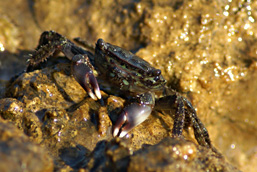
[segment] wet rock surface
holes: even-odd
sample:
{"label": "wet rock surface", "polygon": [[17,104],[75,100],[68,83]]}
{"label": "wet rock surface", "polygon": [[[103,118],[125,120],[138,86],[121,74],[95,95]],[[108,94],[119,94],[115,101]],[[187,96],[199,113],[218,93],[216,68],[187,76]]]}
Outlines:
{"label": "wet rock surface", "polygon": [[32,171],[39,172],[44,171],[49,172],[53,171],[54,167],[53,160],[46,150],[39,146],[31,142],[27,136],[21,131],[11,124],[1,119],[0,120],[0,158],[1,156],[0,167],[1,171]]}
{"label": "wet rock surface", "polygon": [[[153,145],[158,143],[165,138],[170,138],[169,135],[173,121],[170,115],[164,115],[156,112],[145,122],[136,128],[125,138],[121,140],[114,140],[111,132],[113,120],[112,119],[116,120],[123,107],[124,100],[118,97],[108,95],[102,91],[104,108],[99,101],[93,101],[80,86],[70,74],[70,67],[69,63],[59,63],[56,65],[31,72],[22,74],[9,84],[5,96],[10,98],[4,98],[0,100],[1,104],[0,112],[3,119],[12,123],[25,133],[33,142],[43,145],[51,155],[55,162],[55,169],[60,170],[65,170],[78,169],[82,168],[91,170],[110,171],[116,170],[121,171],[125,170],[132,171],[145,171],[160,170],[167,171],[177,165],[177,159],[187,159],[176,169],[186,168],[186,170],[194,169],[196,171],[202,168],[212,170],[220,169],[224,171],[229,171],[228,169],[234,169],[227,164],[224,159],[217,154],[213,153],[213,158],[221,164],[212,163],[208,164],[197,165],[196,154],[200,156],[206,155],[209,150],[198,147],[191,141],[180,140],[172,139],[172,145],[166,144],[162,147],[142,149],[145,145]],[[192,160],[192,166],[187,166],[188,159]],[[169,156],[176,158],[166,162]],[[173,149],[173,153],[165,151],[168,146],[167,150]],[[136,165],[137,161],[141,161],[140,164]],[[162,152],[166,152],[165,156]],[[147,161],[144,161],[146,157]]]}
{"label": "wet rock surface", "polygon": [[[179,160],[165,148],[161,149],[164,161],[167,152],[175,162],[162,161],[163,165],[158,164],[150,147],[141,148],[149,144],[156,149],[167,140],[159,142],[170,135],[173,121],[169,115],[165,115],[155,112],[141,125],[137,127],[130,133],[129,137],[118,142],[112,140],[111,131],[112,124],[116,119],[123,106],[124,100],[104,93],[104,104],[89,99],[84,91],[70,75],[69,63],[65,61],[58,65],[53,66],[50,61],[45,64],[46,68],[29,73],[20,74],[25,68],[25,63],[29,53],[37,46],[39,37],[41,32],[52,29],[72,39],[79,36],[94,44],[99,38],[133,51],[160,69],[167,80],[169,86],[183,92],[192,102],[199,116],[207,128],[214,144],[229,162],[243,171],[254,171],[256,167],[256,139],[257,108],[256,89],[257,85],[256,74],[257,64],[256,33],[257,5],[255,1],[242,1],[238,0],[228,1],[175,1],[167,0],[159,2],[154,0],[148,1],[86,1],[78,0],[73,2],[58,0],[47,2],[43,0],[35,1],[0,1],[0,10],[0,77],[1,88],[0,97],[1,117],[25,133],[31,142],[42,145],[53,159],[56,170],[68,170],[84,168],[93,170],[113,169],[111,168],[134,170],[165,170],[177,163],[182,169],[182,163],[188,164],[188,160]],[[201,161],[209,151],[195,145],[196,153],[191,162],[194,169],[207,169],[212,162],[212,169],[228,171],[237,171],[231,165],[227,164],[224,160],[211,155],[211,160]],[[172,140],[167,142],[173,145],[194,144],[188,141],[178,140]],[[104,163],[98,164],[98,159],[102,159],[96,153],[107,150],[112,149],[109,153],[104,153]],[[5,90],[4,86],[14,73],[18,75]],[[192,133],[189,128],[189,133],[183,133],[187,139],[193,140]],[[114,154],[112,144],[117,146],[118,151]],[[136,161],[141,162],[141,167],[135,165]],[[117,166],[118,161],[124,165]],[[143,159],[148,156],[155,158]],[[203,167],[204,162],[208,167]]]}
{"label": "wet rock surface", "polygon": [[141,149],[132,153],[124,142],[122,142],[119,140],[113,140],[107,143],[103,141],[98,143],[90,159],[86,164],[86,168],[97,171],[125,171],[123,170],[132,171],[198,171],[238,171],[236,168],[227,163],[223,160],[219,158],[211,151],[203,147],[197,145],[189,141],[182,139],[176,139],[169,137],[167,137],[159,143],[155,145],[146,145]]}

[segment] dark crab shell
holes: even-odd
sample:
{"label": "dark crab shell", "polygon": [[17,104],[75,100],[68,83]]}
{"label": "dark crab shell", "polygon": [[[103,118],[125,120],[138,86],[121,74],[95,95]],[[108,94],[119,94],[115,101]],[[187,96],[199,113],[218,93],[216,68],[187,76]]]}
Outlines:
{"label": "dark crab shell", "polygon": [[146,61],[130,52],[121,48],[117,46],[112,45],[103,41],[102,39],[98,39],[95,50],[95,63],[100,72],[105,76],[107,80],[120,87],[120,89],[124,91],[128,91],[134,93],[144,93],[148,91],[154,91],[152,92],[158,91],[162,89],[166,83],[166,81],[161,74],[161,70],[155,68],[150,64]]}

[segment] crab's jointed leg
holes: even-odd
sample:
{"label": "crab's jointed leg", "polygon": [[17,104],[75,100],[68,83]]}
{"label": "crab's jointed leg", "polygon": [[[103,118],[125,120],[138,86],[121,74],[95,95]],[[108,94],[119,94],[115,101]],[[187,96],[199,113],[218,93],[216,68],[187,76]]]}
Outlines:
{"label": "crab's jointed leg", "polygon": [[73,44],[73,43],[63,36],[54,31],[46,31],[41,34],[38,46],[35,53],[34,53],[29,61],[27,68],[27,72],[31,70],[35,66],[55,54],[62,52],[68,59],[72,61],[71,72],[76,80],[94,100],[101,99],[101,95],[98,83],[93,73],[93,67],[90,61],[92,58],[88,59],[93,55],[91,53]]}
{"label": "crab's jointed leg", "polygon": [[174,137],[178,137],[182,136],[182,132],[184,128],[189,126],[185,126],[185,118],[190,123],[188,124],[193,126],[194,132],[195,137],[198,143],[203,146],[212,147],[212,146],[207,129],[205,127],[201,121],[197,116],[196,112],[190,101],[181,95],[177,92],[171,89],[166,90],[168,95],[164,97],[157,100],[155,108],[158,110],[163,110],[176,109],[176,111],[174,119],[174,123],[172,131],[172,136]]}

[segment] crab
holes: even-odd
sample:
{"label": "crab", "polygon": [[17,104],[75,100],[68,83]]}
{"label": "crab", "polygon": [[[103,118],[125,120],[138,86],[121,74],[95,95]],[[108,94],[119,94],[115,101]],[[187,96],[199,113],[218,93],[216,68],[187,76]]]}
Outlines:
{"label": "crab", "polygon": [[[54,31],[44,31],[41,36],[35,52],[29,60],[27,68],[27,72],[31,71],[34,67],[38,65],[43,61],[57,53],[62,52],[71,62],[71,72],[76,80],[84,89],[92,99],[97,100],[102,98],[98,81],[102,79],[104,86],[112,88],[108,90],[114,94],[118,94],[129,99],[132,102],[124,108],[113,127],[113,137],[123,137],[138,125],[145,121],[154,109],[161,110],[176,109],[174,117],[174,123],[172,131],[172,137],[181,137],[183,129],[184,129],[187,122],[193,127],[195,137],[199,145],[200,145],[212,148],[213,147],[210,140],[209,135],[207,130],[201,121],[197,116],[196,112],[190,101],[178,92],[166,86],[166,81],[161,74],[161,70],[155,68],[146,61],[132,53],[122,48],[106,42],[102,39],[98,39],[95,47],[78,38],[74,39],[77,43],[87,46],[88,51],[76,45],[65,37]],[[98,73],[97,80],[94,73],[95,69]],[[95,50],[94,54],[89,51],[88,50]],[[114,93],[110,90],[115,90],[115,93]]]}

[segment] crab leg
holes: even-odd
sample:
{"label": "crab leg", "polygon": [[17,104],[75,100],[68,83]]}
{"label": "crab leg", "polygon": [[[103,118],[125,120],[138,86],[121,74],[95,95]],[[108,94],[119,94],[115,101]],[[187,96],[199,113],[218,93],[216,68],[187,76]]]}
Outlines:
{"label": "crab leg", "polygon": [[44,31],[41,35],[39,42],[39,46],[37,47],[36,51],[29,61],[27,68],[27,72],[32,70],[34,66],[38,65],[41,62],[52,56],[53,54],[57,54],[61,52],[70,60],[72,61],[71,72],[77,81],[84,89],[89,95],[93,100],[101,99],[101,95],[98,83],[93,73],[93,67],[89,59],[92,55],[91,53],[77,46],[63,36],[54,31]]}
{"label": "crab leg", "polygon": [[191,113],[189,114],[192,122],[193,126],[195,132],[194,133],[196,139],[200,145],[212,147],[211,145],[211,141],[209,137],[208,131],[207,130],[199,118],[197,117],[196,112],[191,103],[190,101],[185,98],[184,97],[184,101],[187,107],[189,107]]}
{"label": "crab leg", "polygon": [[[189,100],[178,93],[171,89],[166,88],[167,96],[166,96],[157,100],[155,108],[158,110],[161,110],[176,109],[176,113],[174,119],[174,123],[172,131],[172,136],[175,137],[180,137],[182,134],[183,129],[188,126],[186,125],[192,125],[192,126],[194,130],[194,134],[197,141],[200,145],[209,147],[213,147],[210,140],[209,135],[207,130],[201,121],[197,116],[196,112]],[[185,118],[189,120],[189,124],[185,123]]]}
{"label": "crab leg", "polygon": [[174,120],[173,128],[172,132],[172,136],[174,137],[178,137],[182,135],[182,133],[185,123],[185,114],[184,103],[182,99],[178,96],[176,100],[176,104],[178,105]]}

